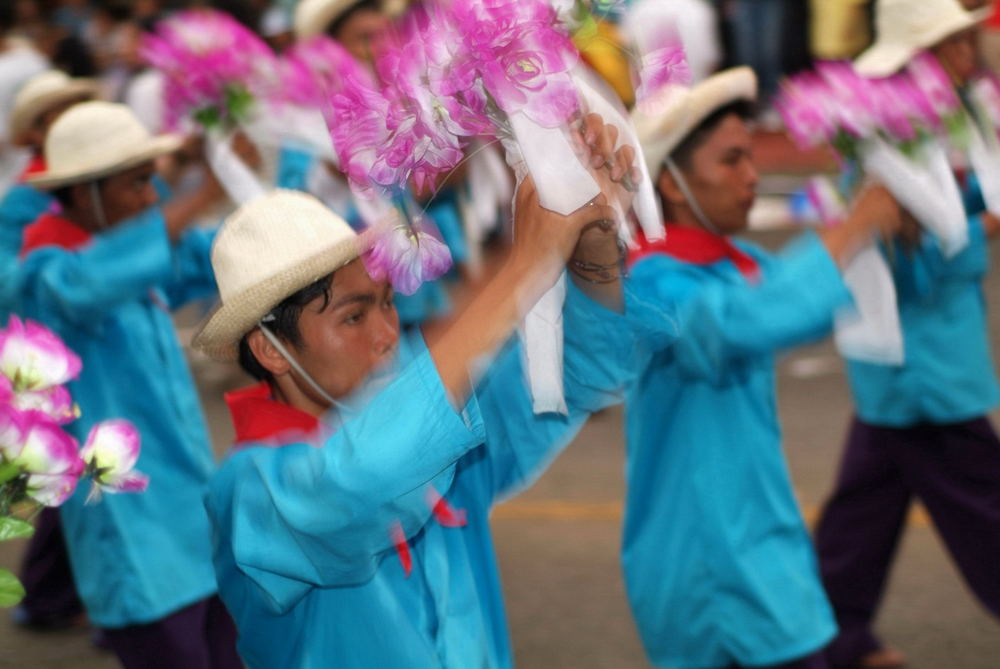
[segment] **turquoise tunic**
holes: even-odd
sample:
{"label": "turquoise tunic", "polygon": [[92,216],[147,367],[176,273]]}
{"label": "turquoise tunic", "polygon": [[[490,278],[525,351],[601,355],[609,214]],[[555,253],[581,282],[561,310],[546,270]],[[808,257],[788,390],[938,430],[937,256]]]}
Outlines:
{"label": "turquoise tunic", "polygon": [[110,418],[126,418],[139,428],[143,447],[136,467],[151,478],[146,493],[105,495],[99,503],[84,505],[88,486],[81,486],[60,511],[75,580],[91,621],[98,627],[113,628],[152,622],[217,591],[211,563],[210,530],[202,502],[213,467],[209,438],[194,385],[176,337],[168,309],[215,291],[209,258],[212,233],[190,229],[176,245],[169,242],[161,213],[155,208],[96,237],[76,252],[47,246],[29,253],[16,272],[18,313],[51,327],[84,362],[80,378],[68,385],[83,415],[67,428],[82,443],[93,423]]}
{"label": "turquoise tunic", "polygon": [[56,203],[53,197],[48,193],[24,184],[17,184],[10,188],[0,201],[0,265],[7,265],[17,260],[22,244],[22,235],[25,228]]}
{"label": "turquoise tunic", "polygon": [[[451,407],[431,358],[418,334],[403,339],[400,352],[401,372],[360,414],[317,445],[299,443],[273,448],[254,446],[233,455],[214,478],[207,504],[216,530],[215,560],[221,595],[240,629],[239,650],[252,668],[340,669],[386,667],[444,667],[457,669],[511,667],[512,660],[496,562],[488,524],[488,512],[497,499],[531,482],[569,441],[592,411],[621,399],[616,391],[632,377],[637,346],[626,317],[601,309],[571,287],[565,311],[567,342],[565,376],[570,415],[534,415],[524,381],[519,345],[510,343],[486,372],[475,393],[460,413]],[[432,518],[431,487],[468,515],[465,527],[444,527]],[[393,527],[398,527],[409,540],[413,567],[408,577],[394,548]]]}
{"label": "turquoise tunic", "polygon": [[834,308],[851,300],[838,270],[820,241],[807,235],[774,259],[750,244],[738,244],[758,261],[763,279],[751,286],[729,260],[696,266],[663,254],[649,255],[635,263],[628,284],[644,300],[657,303],[678,327],[677,341],[664,340],[627,400],[627,493],[622,558],[628,596],[649,658],[659,667],[699,668],[775,664],[814,652],[833,637],[836,627],[820,581],[811,541],[797,505],[782,451],[775,393],[774,353],[828,333]]}
{"label": "turquoise tunic", "polygon": [[[889,258],[897,294],[904,345],[904,366],[881,366],[849,360],[847,368],[859,418],[868,424],[890,427],[905,427],[923,423],[945,424],[959,422],[982,416],[998,404],[1000,398],[988,336],[986,307],[981,284],[989,265],[989,253],[979,214],[969,216],[969,245],[951,259],[944,258],[933,236],[925,234],[916,250],[905,250],[897,244]],[[982,211],[973,193],[969,193],[967,208]]]}

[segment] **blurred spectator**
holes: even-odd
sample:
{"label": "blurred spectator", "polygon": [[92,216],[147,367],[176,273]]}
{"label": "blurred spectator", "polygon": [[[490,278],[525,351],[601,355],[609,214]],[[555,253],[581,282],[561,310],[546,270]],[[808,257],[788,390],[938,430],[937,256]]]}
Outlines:
{"label": "blurred spectator", "polygon": [[849,59],[855,57],[872,42],[871,0],[811,0],[811,52],[814,58],[823,60],[836,59]]}
{"label": "blurred spectator", "polygon": [[784,46],[787,10],[786,0],[729,0],[726,17],[731,33],[734,62],[752,67],[756,72],[760,85],[760,99],[763,106],[767,105],[777,91],[779,80],[783,70]]}
{"label": "blurred spectator", "polygon": [[980,55],[983,63],[995,73],[1000,75],[1000,4],[992,3],[989,16],[983,24],[979,37],[979,45]]}

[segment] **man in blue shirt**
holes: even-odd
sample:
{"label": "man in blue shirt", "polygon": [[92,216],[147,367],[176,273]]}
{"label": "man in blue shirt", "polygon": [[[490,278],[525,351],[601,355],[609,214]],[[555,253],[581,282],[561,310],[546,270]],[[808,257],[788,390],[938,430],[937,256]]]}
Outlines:
{"label": "man in blue shirt", "polygon": [[[903,655],[877,638],[871,629],[912,498],[921,499],[969,587],[992,614],[1000,617],[1000,442],[987,416],[1000,399],[988,337],[986,309],[981,283],[988,268],[987,240],[1000,226],[974,191],[975,179],[969,179],[966,196],[969,237],[968,246],[949,258],[929,233],[892,245],[892,273],[897,295],[906,362],[898,367],[849,361],[848,372],[856,407],[835,488],[818,523],[816,538],[823,580],[842,630],[828,652],[835,665],[874,667],[903,666]],[[974,27],[978,17],[964,10],[956,0],[880,0],[876,6],[878,41],[854,63],[861,75],[881,77],[894,74],[922,49],[930,49],[950,77],[964,102],[970,100],[962,88],[977,69]],[[970,124],[977,112],[970,106]]]}
{"label": "man in blue shirt", "polygon": [[738,68],[715,75],[692,89],[670,88],[637,106],[634,117],[649,171],[657,185],[667,224],[666,240],[645,244],[633,255],[628,285],[643,301],[657,305],[677,326],[677,339],[663,339],[627,399],[627,492],[622,560],[628,595],[648,657],[657,666],[690,669],[742,667],[825,668],[821,651],[837,628],[821,584],[810,539],[795,500],[782,452],[775,394],[774,354],[828,333],[835,310],[852,302],[839,270],[880,228],[890,230],[899,216],[895,202],[882,187],[867,189],[843,225],[795,240],[776,257],[729,235],[745,230],[758,179],[746,119],[756,94],[756,78],[749,68]]}
{"label": "man in blue shirt", "polygon": [[[347,224],[306,194],[281,191],[245,206],[224,223],[212,255],[223,303],[194,342],[215,357],[236,360],[263,383],[228,397],[240,443],[214,479],[207,503],[215,530],[215,564],[222,597],[237,622],[241,655],[251,667],[490,667],[513,665],[487,515],[495,501],[530,483],[569,440],[590,413],[620,398],[615,392],[632,377],[639,341],[630,323],[638,306],[622,294],[614,227],[596,224],[615,215],[602,198],[566,217],[543,209],[529,179],[518,192],[515,244],[509,261],[451,325],[426,343],[418,330],[401,335],[390,285],[370,280],[359,257],[358,240]],[[565,384],[569,414],[534,414],[524,378],[520,345],[506,341],[526,310],[553,284],[572,255],[574,276],[565,307]],[[606,131],[599,133],[602,154],[610,156],[614,140]],[[629,170],[614,168],[617,179]]]}

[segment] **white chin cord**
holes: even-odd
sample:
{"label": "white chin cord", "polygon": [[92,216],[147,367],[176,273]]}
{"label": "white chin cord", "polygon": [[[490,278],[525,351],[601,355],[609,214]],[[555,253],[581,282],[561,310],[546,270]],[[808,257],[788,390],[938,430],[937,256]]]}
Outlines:
{"label": "white chin cord", "polygon": [[670,173],[676,184],[684,196],[695,217],[704,228],[713,234],[720,235],[721,233],[717,227],[712,223],[701,208],[697,200],[694,196],[689,187],[681,172],[672,159],[668,157],[665,161],[664,165]]}
{"label": "white chin cord", "polygon": [[273,316],[266,316],[258,322],[258,326],[263,334],[295,371],[312,389],[316,393],[323,399],[343,413],[350,413],[349,409],[331,396],[304,370],[294,357],[279,340],[272,331],[264,325],[265,320],[273,319]]}
{"label": "white chin cord", "polygon": [[98,181],[91,181],[89,184],[93,213],[99,230],[103,230],[109,228],[101,197]]}

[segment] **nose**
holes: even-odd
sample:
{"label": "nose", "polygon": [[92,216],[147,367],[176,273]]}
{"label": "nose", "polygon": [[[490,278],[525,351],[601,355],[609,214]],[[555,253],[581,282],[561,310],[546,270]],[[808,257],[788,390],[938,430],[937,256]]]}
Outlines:
{"label": "nose", "polygon": [[749,188],[755,189],[759,181],[759,174],[756,166],[752,158],[748,156],[745,158],[744,163],[745,178]]}
{"label": "nose", "polygon": [[159,200],[159,195],[152,181],[148,181],[145,185],[142,192],[143,203],[145,207],[150,207],[156,204]]}
{"label": "nose", "polygon": [[399,324],[395,307],[385,309],[379,309],[376,316],[372,319],[374,331],[372,336],[373,348],[376,355],[382,357],[394,350],[398,344],[399,336]]}

